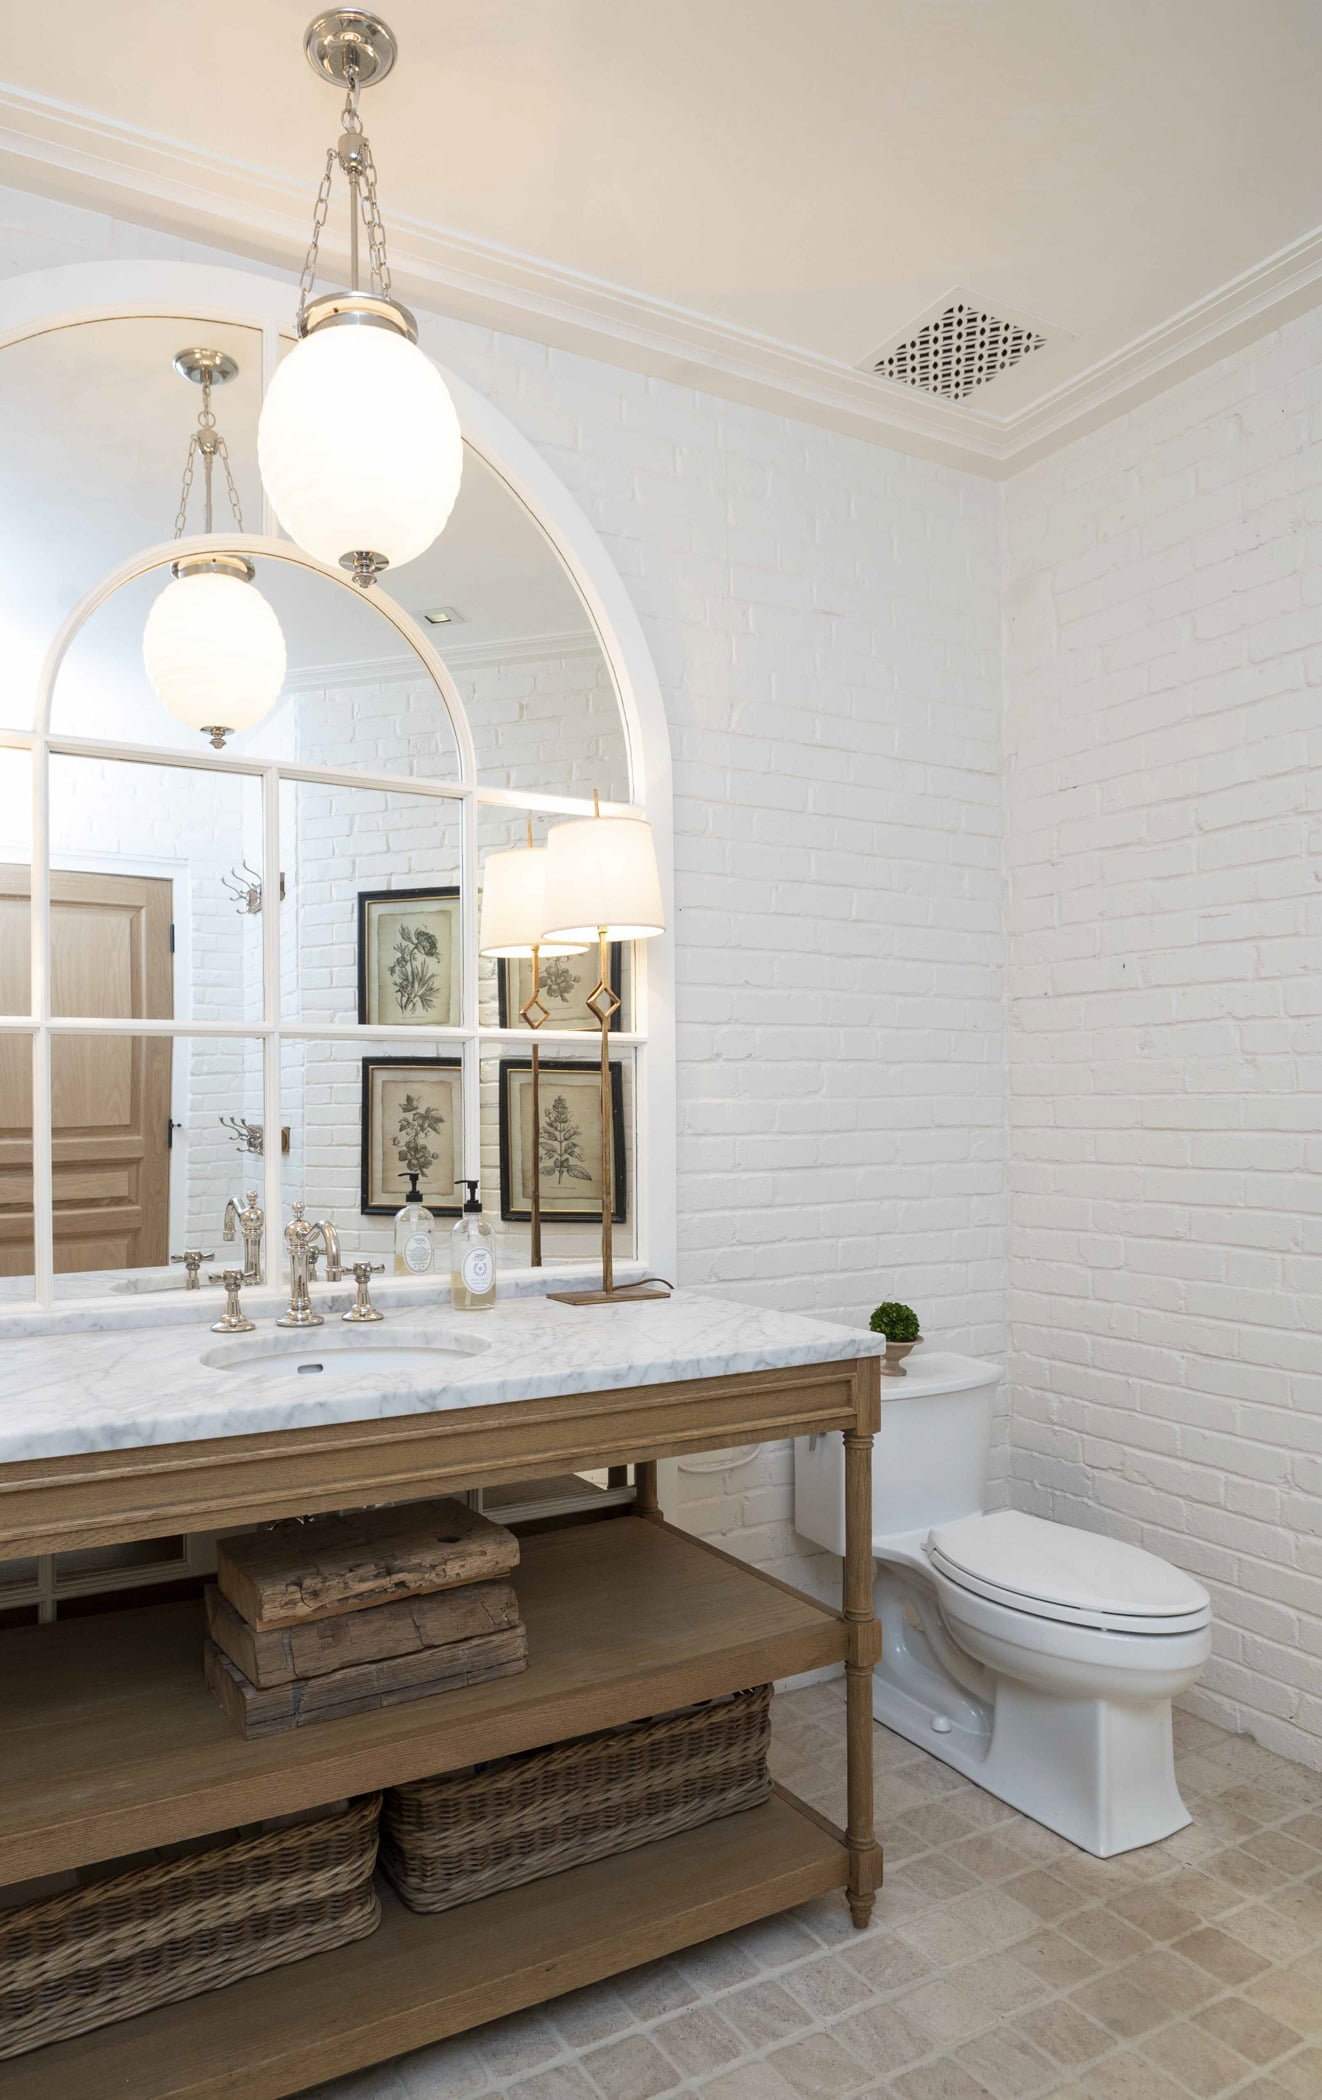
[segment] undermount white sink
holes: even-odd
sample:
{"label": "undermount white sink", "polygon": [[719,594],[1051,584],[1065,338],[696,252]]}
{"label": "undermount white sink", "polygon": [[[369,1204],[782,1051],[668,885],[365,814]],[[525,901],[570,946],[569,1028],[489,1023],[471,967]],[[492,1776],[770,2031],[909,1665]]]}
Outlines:
{"label": "undermount white sink", "polygon": [[285,1336],[227,1342],[208,1351],[200,1360],[208,1368],[254,1375],[288,1375],[312,1383],[327,1379],[361,1378],[372,1375],[423,1375],[433,1377],[449,1371],[455,1359],[464,1359],[483,1352],[490,1344],[485,1338],[441,1334],[424,1338],[413,1336],[390,1340],[378,1336],[355,1338],[342,1329],[323,1334],[291,1331]]}

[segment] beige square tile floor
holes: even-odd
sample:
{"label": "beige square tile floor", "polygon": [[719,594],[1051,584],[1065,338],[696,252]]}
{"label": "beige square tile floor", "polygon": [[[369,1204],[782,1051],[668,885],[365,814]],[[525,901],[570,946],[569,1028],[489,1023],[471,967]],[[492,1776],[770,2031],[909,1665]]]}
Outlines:
{"label": "beige square tile floor", "polygon": [[[886,1880],[870,1930],[854,1932],[841,1898],[824,1900],[318,2090],[316,2100],[652,2100],[699,2093],[707,2100],[833,2100],[883,2094],[903,2100],[1322,2100],[1322,1777],[1196,1719],[1176,1716],[1178,1767],[1193,1826],[1161,1844],[1105,1863],[1079,1852],[886,1730],[876,1729],[878,1822],[886,1850]],[[779,1778],[816,1806],[842,1820],[844,1708],[840,1684],[826,1684],[776,1699],[774,1765]]]}

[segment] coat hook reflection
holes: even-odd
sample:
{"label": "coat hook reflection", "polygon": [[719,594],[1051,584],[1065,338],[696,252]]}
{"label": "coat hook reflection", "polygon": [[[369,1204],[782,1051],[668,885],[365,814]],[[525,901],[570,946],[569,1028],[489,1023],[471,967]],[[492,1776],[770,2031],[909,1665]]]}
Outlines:
{"label": "coat hook reflection", "polygon": [[[264,1126],[242,1117],[221,1115],[218,1119],[222,1127],[230,1132],[240,1153],[262,1155],[264,1150]],[[290,1126],[281,1126],[281,1152],[288,1155],[291,1145]]]}
{"label": "coat hook reflection", "polygon": [[[239,867],[221,878],[223,885],[236,900],[236,907],[241,915],[258,915],[263,909],[263,884],[259,872],[247,866],[246,859]],[[282,870],[279,880],[279,894],[282,902],[286,898],[285,876]]]}

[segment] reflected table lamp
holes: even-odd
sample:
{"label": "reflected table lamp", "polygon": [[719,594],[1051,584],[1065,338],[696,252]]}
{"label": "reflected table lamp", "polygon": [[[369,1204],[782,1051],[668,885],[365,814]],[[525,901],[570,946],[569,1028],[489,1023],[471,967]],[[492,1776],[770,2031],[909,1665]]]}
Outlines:
{"label": "reflected table lamp", "polygon": [[533,845],[530,819],[526,846],[488,853],[483,864],[483,887],[479,939],[480,953],[499,959],[532,961],[530,995],[520,1009],[521,1018],[534,1033],[531,1054],[530,1264],[542,1267],[540,1164],[541,1145],[539,1047],[535,1035],[550,1013],[540,996],[540,957],[583,954],[587,941],[544,941],[546,848]]}
{"label": "reflected table lamp", "polygon": [[658,1291],[653,1283],[614,1286],[612,1230],[615,1180],[609,1046],[610,1023],[622,1002],[609,981],[609,952],[611,942],[637,942],[665,932],[660,881],[651,826],[644,818],[599,815],[594,816],[553,825],[547,838],[545,941],[597,942],[599,958],[598,982],[586,1001],[600,1028],[602,1227],[602,1283],[599,1291],[565,1294],[569,1302],[586,1303],[668,1294],[668,1285]]}

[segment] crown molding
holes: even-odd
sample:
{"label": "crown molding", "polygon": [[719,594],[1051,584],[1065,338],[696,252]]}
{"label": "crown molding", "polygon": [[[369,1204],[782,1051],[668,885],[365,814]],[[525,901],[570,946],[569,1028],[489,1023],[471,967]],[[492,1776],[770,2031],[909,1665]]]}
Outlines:
{"label": "crown molding", "polygon": [[[452,676],[471,670],[589,657],[604,663],[603,653],[596,636],[581,629],[484,642],[443,645],[433,639],[433,646]],[[408,682],[429,677],[424,664],[410,653],[399,652],[375,657],[300,665],[286,674],[283,690],[294,693],[344,687]]]}
{"label": "crown molding", "polygon": [[[495,243],[474,240],[428,221],[396,213],[390,218],[395,281],[413,301],[437,314],[508,332],[999,479],[1322,300],[1322,229],[1316,229],[1047,393],[1002,417],[979,405],[942,403],[839,362]],[[191,238],[293,274],[305,248],[312,187],[97,114],[0,84],[0,176],[14,185]]]}
{"label": "crown molding", "polygon": [[400,683],[408,681],[428,681],[428,673],[420,658],[408,653],[395,653],[348,662],[311,663],[288,669],[282,687],[282,694],[296,694],[348,687]]}
{"label": "crown molding", "polygon": [[1002,425],[1012,445],[1008,463],[1014,472],[1193,372],[1208,365],[1322,301],[1322,230],[1319,226],[1033,402]]}
{"label": "crown molding", "polygon": [[454,673],[465,669],[540,663],[584,657],[602,661],[602,651],[596,635],[584,628],[533,634],[507,640],[447,643],[436,639],[432,642],[448,668]]}

